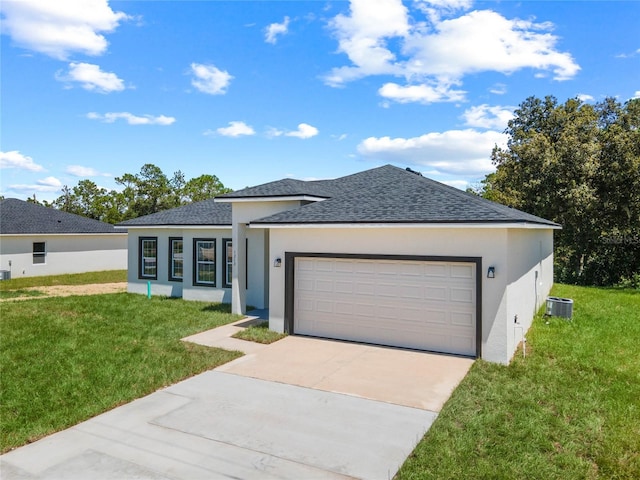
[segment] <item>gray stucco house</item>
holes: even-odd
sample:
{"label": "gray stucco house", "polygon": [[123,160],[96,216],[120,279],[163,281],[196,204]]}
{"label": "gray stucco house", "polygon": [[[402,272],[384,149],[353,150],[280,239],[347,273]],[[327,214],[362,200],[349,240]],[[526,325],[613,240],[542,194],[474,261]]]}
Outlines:
{"label": "gray stucco house", "polygon": [[520,339],[521,327],[526,331],[553,284],[553,230],[561,227],[556,223],[477,197],[403,169],[388,165],[332,180],[308,181],[285,179],[236,191],[213,199],[123,222],[129,233],[128,291],[145,294],[150,285],[153,294],[176,296],[186,299],[231,302],[233,312],[244,313],[247,305],[269,309],[269,327],[277,331],[477,357],[508,364]]}
{"label": "gray stucco house", "polygon": [[0,200],[0,269],[10,273],[12,278],[123,269],[127,269],[127,236],[126,231],[115,229],[113,225],[84,217],[13,198]]}

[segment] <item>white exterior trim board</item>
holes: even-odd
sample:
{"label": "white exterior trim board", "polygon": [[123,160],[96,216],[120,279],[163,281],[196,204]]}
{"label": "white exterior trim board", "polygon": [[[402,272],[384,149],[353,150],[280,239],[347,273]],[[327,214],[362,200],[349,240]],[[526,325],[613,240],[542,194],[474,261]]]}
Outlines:
{"label": "white exterior trim board", "polygon": [[129,230],[142,229],[169,229],[174,230],[191,229],[195,230],[226,229],[231,230],[233,226],[229,225],[170,225],[163,224],[159,225],[135,226],[116,226],[115,228],[125,229]]}
{"label": "white exterior trim board", "polygon": [[213,201],[223,203],[250,202],[269,202],[292,201],[322,201],[328,199],[324,197],[319,197],[307,195],[290,195],[288,196],[258,197],[242,197],[220,198],[215,198]]}
{"label": "white exterior trim board", "polygon": [[100,232],[98,233],[86,232],[84,233],[6,233],[0,234],[0,237],[10,237],[17,236],[15,237],[36,236],[117,236],[126,235],[126,232],[120,232],[108,233]]}
{"label": "white exterior trim board", "polygon": [[309,229],[317,228],[322,229],[330,228],[345,229],[370,228],[415,228],[438,229],[469,228],[494,229],[551,229],[558,230],[562,228],[561,226],[545,225],[522,222],[520,223],[341,223],[337,224],[329,223],[300,224],[296,223],[282,224],[264,224],[258,223],[249,225],[249,228],[290,229],[294,228]]}

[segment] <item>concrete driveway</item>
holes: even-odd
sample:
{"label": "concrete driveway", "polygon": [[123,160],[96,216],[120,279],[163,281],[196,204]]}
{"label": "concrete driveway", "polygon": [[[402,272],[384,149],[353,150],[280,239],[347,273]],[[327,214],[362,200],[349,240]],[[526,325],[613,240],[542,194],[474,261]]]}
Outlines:
{"label": "concrete driveway", "polygon": [[220,367],[218,371],[331,392],[340,393],[400,405],[439,412],[454,390],[467,373],[473,362],[469,358],[338,341],[296,336],[289,336],[265,348],[259,349]]}
{"label": "concrete driveway", "polygon": [[3,480],[24,479],[303,479],[389,479],[393,476],[435,419],[441,406],[471,365],[472,360],[391,349],[297,337],[288,337],[279,342],[256,350],[240,359],[157,392],[0,457],[0,476]]}

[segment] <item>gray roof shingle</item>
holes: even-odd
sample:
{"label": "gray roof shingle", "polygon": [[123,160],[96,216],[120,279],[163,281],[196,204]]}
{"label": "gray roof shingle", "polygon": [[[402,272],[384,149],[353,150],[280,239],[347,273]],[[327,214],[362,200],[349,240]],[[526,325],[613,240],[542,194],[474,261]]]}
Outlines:
{"label": "gray roof shingle", "polygon": [[140,217],[125,221],[117,224],[124,227],[131,226],[184,225],[200,225],[223,226],[231,226],[232,221],[231,216],[231,204],[221,203],[215,202],[213,198],[206,200]]}
{"label": "gray roof shingle", "polygon": [[[442,223],[526,223],[558,227],[556,223],[490,201],[394,166],[387,165],[331,180],[307,181],[285,179],[239,190],[216,198],[228,200],[311,196],[325,199],[252,221],[252,224],[283,224]],[[231,203],[220,202],[210,199],[204,201],[122,222],[120,226],[199,225],[231,226]]]}
{"label": "gray roof shingle", "polygon": [[267,197],[306,196],[313,196],[323,198],[328,198],[337,193],[334,186],[335,180],[304,181],[293,179],[283,179],[277,181],[246,188],[217,197],[223,199]]}
{"label": "gray roof shingle", "polygon": [[325,200],[305,205],[293,210],[286,211],[253,221],[253,224],[313,224],[374,223],[528,223],[552,226],[559,226],[553,222],[490,201],[391,165],[387,165],[333,180],[330,188],[336,192],[341,192]]}
{"label": "gray roof shingle", "polygon": [[0,200],[0,234],[121,234],[125,232],[114,229],[113,225],[93,219],[13,198]]}

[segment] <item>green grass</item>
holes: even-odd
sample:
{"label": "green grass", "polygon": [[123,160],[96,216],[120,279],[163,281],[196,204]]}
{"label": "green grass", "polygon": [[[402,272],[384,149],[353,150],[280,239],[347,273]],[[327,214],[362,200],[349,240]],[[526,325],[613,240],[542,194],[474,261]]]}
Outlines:
{"label": "green grass", "polygon": [[77,274],[72,274],[32,277],[27,277],[15,278],[8,280],[0,281],[0,292],[4,292],[32,287],[43,286],[68,285],[76,285],[106,283],[127,282],[127,274],[126,270],[112,270],[110,271],[92,272]]}
{"label": "green grass", "polygon": [[287,334],[275,332],[276,331],[269,330],[268,322],[263,322],[251,326],[240,331],[233,335],[234,338],[265,344],[270,344],[287,336]]}
{"label": "green grass", "polygon": [[123,293],[116,294],[33,299],[0,304],[0,365],[1,369],[0,410],[0,451],[6,451],[72,425],[170,384],[237,358],[240,353],[181,342],[180,338],[242,318],[229,313],[229,306],[156,297],[148,300],[145,296]]}
{"label": "green grass", "polygon": [[573,320],[538,317],[528,334],[526,359],[520,351],[508,367],[477,361],[445,406],[436,421],[398,473],[397,479],[640,479],[640,292],[636,290],[602,289],[556,285],[552,295],[574,299]]}
{"label": "green grass", "polygon": [[33,297],[42,296],[46,293],[36,290],[15,289],[17,290],[12,290],[0,291],[0,299],[8,299],[22,297]]}

